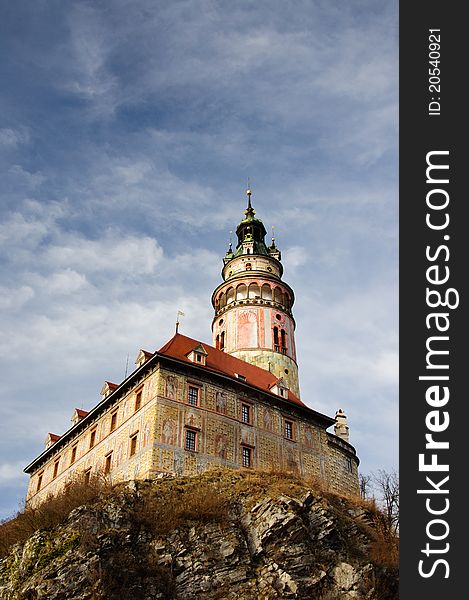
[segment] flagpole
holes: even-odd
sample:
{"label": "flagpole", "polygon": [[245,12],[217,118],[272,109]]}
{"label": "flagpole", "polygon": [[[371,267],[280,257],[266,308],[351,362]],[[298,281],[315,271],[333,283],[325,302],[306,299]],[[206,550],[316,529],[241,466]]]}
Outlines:
{"label": "flagpole", "polygon": [[179,320],[179,316],[185,316],[184,312],[180,310],[177,311],[176,324],[176,328],[175,332],[177,335],[178,331],[178,328],[180,323]]}

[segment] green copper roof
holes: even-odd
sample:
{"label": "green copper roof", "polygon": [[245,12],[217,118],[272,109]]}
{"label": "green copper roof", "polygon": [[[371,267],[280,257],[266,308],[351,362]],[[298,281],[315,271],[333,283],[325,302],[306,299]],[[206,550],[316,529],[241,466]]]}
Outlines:
{"label": "green copper roof", "polygon": [[[247,189],[248,203],[247,207],[244,212],[245,218],[241,221],[236,230],[238,241],[233,257],[251,253],[252,254],[271,255],[272,250],[277,251],[274,245],[269,249],[266,245],[265,240],[266,230],[263,223],[260,219],[255,218],[255,211],[251,204],[251,191]],[[225,258],[231,258],[232,251],[231,246]],[[246,249],[249,248],[249,253]]]}

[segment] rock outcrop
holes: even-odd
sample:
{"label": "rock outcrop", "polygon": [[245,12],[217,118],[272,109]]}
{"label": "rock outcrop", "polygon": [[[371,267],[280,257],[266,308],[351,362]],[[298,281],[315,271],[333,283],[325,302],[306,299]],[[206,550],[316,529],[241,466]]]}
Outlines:
{"label": "rock outcrop", "polygon": [[250,474],[218,471],[190,478],[165,479],[116,487],[113,492],[77,508],[56,528],[38,530],[23,543],[17,543],[0,563],[0,600],[108,600],[205,599],[244,599],[393,600],[397,598],[397,571],[392,558],[384,556],[393,542],[383,536],[380,514],[358,501],[348,500],[317,491],[292,476],[254,473]]}

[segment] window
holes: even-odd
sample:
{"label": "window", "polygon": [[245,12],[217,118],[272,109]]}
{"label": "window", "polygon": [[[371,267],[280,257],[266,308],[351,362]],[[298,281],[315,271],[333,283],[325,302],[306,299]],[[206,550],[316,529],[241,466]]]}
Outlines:
{"label": "window", "polygon": [[97,429],[96,427],[90,431],[90,438],[89,449],[93,448],[95,444],[96,440],[96,435]]}
{"label": "window", "polygon": [[40,472],[42,473],[39,473],[37,482],[36,491],[37,493],[41,488],[43,479],[44,471]]}
{"label": "window", "polygon": [[282,329],[281,332],[281,342],[282,352],[285,354],[287,350],[286,338],[286,334],[285,330]]}
{"label": "window", "polygon": [[188,389],[188,404],[192,405],[193,406],[198,406],[199,402],[199,394],[200,388],[189,384]]}
{"label": "window", "polygon": [[54,479],[57,476],[58,472],[59,465],[60,459],[57,459],[54,463],[53,474],[52,478]]}
{"label": "window", "polygon": [[274,349],[275,351],[279,351],[280,350],[279,337],[279,332],[278,327],[275,326],[273,329],[274,339]]}
{"label": "window", "polygon": [[130,445],[129,456],[132,456],[136,454],[137,444],[137,440],[138,432],[137,432],[130,436]]}
{"label": "window", "polygon": [[85,484],[89,484],[90,482],[91,476],[91,472],[92,468],[90,466],[89,468],[85,470],[84,475],[84,480]]}
{"label": "window", "polygon": [[292,440],[293,438],[293,422],[288,420],[285,420],[284,424],[284,428],[285,438]]}
{"label": "window", "polygon": [[225,332],[223,331],[220,336],[220,344],[219,349],[223,351],[224,351],[225,347]]}
{"label": "window", "polygon": [[197,432],[193,430],[189,429],[186,429],[185,442],[185,449],[188,450],[192,451],[196,451],[197,443]]}
{"label": "window", "polygon": [[72,447],[71,454],[70,464],[72,464],[75,462],[77,453],[77,444],[76,444]]}
{"label": "window", "polygon": [[244,446],[242,448],[242,466],[245,467],[251,467],[252,465],[252,448],[251,448]]}
{"label": "window", "polygon": [[112,451],[105,456],[105,463],[104,470],[104,474],[108,474],[111,470],[112,462]]}
{"label": "window", "polygon": [[142,391],[141,389],[136,392],[135,403],[135,412],[139,410],[141,408],[142,398]]}
{"label": "window", "polygon": [[118,411],[116,409],[111,415],[110,432],[114,431],[117,425],[117,415]]}
{"label": "window", "polygon": [[346,467],[347,471],[352,473],[353,471],[353,466],[352,459],[349,457],[347,457],[346,460]]}
{"label": "window", "polygon": [[252,423],[252,409],[251,405],[244,403],[242,403],[241,408],[241,419],[243,423]]}

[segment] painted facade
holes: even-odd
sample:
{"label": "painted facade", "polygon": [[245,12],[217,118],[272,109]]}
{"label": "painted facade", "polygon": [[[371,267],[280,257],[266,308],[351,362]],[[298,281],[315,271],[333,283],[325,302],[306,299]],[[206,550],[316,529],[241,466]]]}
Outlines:
{"label": "painted facade", "polygon": [[[45,450],[24,470],[31,476],[27,499],[30,504],[36,504],[62,489],[67,482],[79,475],[86,478],[104,472],[113,482],[152,478],[161,473],[194,474],[216,466],[235,468],[283,469],[321,480],[333,491],[348,495],[358,495],[358,458],[348,439],[349,434],[345,415],[340,409],[334,419],[307,407],[300,398],[294,334],[295,326],[292,312],[294,293],[281,278],[283,270],[274,240],[268,249],[264,244],[265,228],[255,217],[249,192],[245,218],[237,228],[238,242],[236,250],[229,249],[224,259],[223,282],[214,292],[213,347],[178,333],[157,352],[140,351],[136,361],[136,369],[120,384],[105,382],[101,392],[102,400],[89,412],[77,409],[73,412],[71,428],[61,436],[48,434]],[[334,434],[326,431],[333,426]]]}

